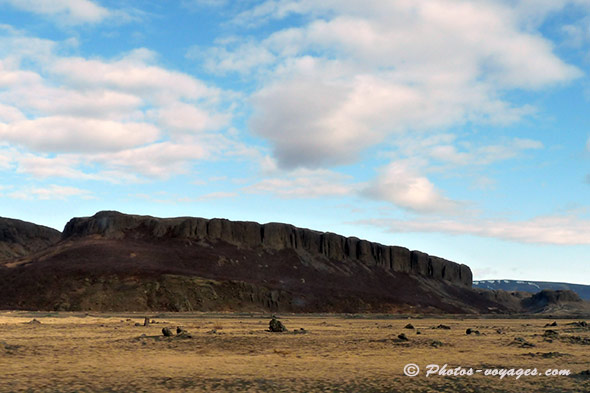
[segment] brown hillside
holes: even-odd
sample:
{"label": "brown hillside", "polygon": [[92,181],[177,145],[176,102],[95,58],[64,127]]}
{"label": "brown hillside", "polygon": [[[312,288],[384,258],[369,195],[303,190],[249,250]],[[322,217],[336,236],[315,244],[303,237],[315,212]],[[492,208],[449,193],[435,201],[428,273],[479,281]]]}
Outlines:
{"label": "brown hillside", "polygon": [[132,216],[114,212],[101,212],[92,217],[72,219],[65,227],[62,241],[48,249],[6,264],[0,271],[0,278],[7,284],[0,288],[0,308],[83,310],[261,310],[307,312],[325,311],[342,312],[487,312],[490,307],[502,311],[503,307],[471,290],[471,273],[468,267],[415,251],[299,228],[284,224],[264,224],[190,218],[161,219],[144,216]]}
{"label": "brown hillside", "polygon": [[54,229],[19,220],[0,217],[0,262],[6,261],[25,256],[29,254],[46,248],[58,242],[61,237],[61,233]]}

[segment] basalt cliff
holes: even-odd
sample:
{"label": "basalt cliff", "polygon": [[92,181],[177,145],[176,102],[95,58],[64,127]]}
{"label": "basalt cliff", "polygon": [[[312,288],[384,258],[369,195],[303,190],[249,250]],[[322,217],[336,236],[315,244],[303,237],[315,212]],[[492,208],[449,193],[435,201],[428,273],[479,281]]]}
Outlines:
{"label": "basalt cliff", "polygon": [[33,248],[0,264],[0,309],[90,310],[103,311],[144,310],[171,310],[184,311],[199,310],[313,312],[441,312],[460,313],[501,312],[506,309],[493,299],[471,289],[472,275],[468,266],[397,246],[388,246],[356,238],[298,228],[288,224],[244,222],[186,217],[167,219],[105,211],[91,217],[75,218],[68,222],[59,238],[52,237],[45,248]]}

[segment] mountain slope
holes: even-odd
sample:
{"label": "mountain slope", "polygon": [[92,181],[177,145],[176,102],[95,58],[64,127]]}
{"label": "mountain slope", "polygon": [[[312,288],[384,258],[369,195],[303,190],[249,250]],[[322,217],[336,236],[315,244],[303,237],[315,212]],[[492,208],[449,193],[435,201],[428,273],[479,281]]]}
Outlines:
{"label": "mountain slope", "polygon": [[57,243],[61,238],[61,233],[54,229],[19,220],[0,217],[0,262],[15,259],[46,248],[51,245]]}
{"label": "mountain slope", "polygon": [[236,222],[220,219],[183,218],[163,219],[146,216],[134,216],[113,212],[100,212],[92,217],[74,218],[66,225],[60,242],[44,250],[4,265],[0,270],[0,279],[8,285],[0,286],[0,308],[86,310],[271,310],[303,312],[323,311],[346,312],[486,312],[491,308],[502,311],[504,307],[479,295],[471,289],[471,270],[466,266],[400,247],[390,247],[362,240],[275,223],[261,225],[253,222]]}

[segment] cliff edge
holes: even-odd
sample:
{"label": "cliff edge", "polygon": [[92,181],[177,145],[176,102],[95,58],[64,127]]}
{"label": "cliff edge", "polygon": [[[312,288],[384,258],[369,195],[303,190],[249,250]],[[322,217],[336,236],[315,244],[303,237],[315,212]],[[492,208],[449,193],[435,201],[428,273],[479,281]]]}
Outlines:
{"label": "cliff edge", "polygon": [[397,246],[387,246],[354,237],[346,237],[329,232],[325,233],[281,223],[273,223],[261,224],[254,222],[231,221],[226,219],[210,219],[186,217],[162,219],[149,216],[128,215],[113,211],[102,211],[91,217],[74,218],[68,222],[63,231],[63,239],[96,235],[109,239],[188,239],[211,242],[224,242],[242,249],[278,251],[288,249],[293,250],[303,258],[328,259],[345,264],[350,261],[360,262],[369,268],[379,267],[388,271],[414,274],[433,279],[439,279],[467,287],[472,286],[472,272],[467,265],[457,263],[421,252]]}

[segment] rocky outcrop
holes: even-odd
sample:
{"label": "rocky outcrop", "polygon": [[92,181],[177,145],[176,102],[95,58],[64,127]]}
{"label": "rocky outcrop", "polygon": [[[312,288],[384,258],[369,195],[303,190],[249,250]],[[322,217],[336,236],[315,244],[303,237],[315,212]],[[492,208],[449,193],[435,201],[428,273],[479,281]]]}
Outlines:
{"label": "rocky outcrop", "polygon": [[0,262],[22,257],[34,252],[39,251],[59,241],[61,236],[60,232],[54,229],[19,220],[4,218],[0,218]]}
{"label": "rocky outcrop", "polygon": [[543,290],[527,298],[523,299],[522,304],[523,308],[527,310],[536,312],[549,306],[560,305],[566,303],[571,303],[582,302],[582,299],[574,292],[570,290]]}
{"label": "rocky outcrop", "polygon": [[337,261],[345,265],[347,261],[359,262],[371,269],[381,268],[386,271],[407,273],[435,279],[443,280],[466,287],[472,287],[472,273],[468,266],[423,253],[396,246],[388,246],[352,237],[345,237],[331,233],[324,233],[280,223],[259,224],[254,222],[231,221],[224,219],[210,219],[186,217],[163,219],[146,216],[127,215],[112,211],[102,211],[91,217],[75,218],[69,221],[63,232],[63,239],[96,235],[109,239],[189,239],[214,243],[223,242],[243,249],[273,251],[293,250],[304,260],[324,260]]}

